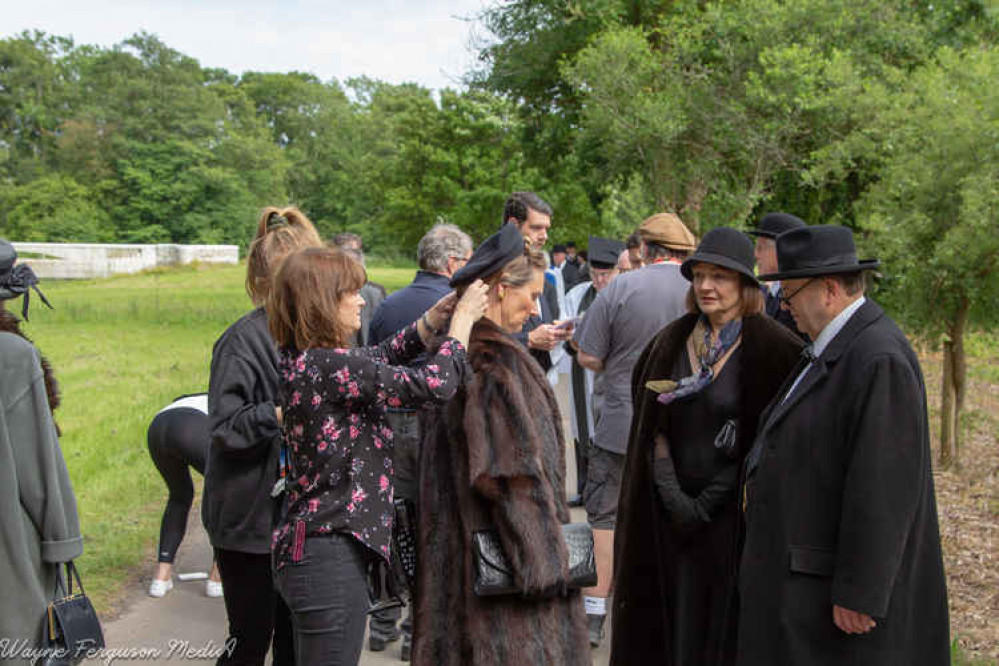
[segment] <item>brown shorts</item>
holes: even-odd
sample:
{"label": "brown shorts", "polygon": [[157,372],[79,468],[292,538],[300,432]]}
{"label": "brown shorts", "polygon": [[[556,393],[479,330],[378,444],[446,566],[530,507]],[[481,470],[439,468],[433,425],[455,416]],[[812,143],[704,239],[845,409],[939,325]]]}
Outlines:
{"label": "brown shorts", "polygon": [[625,457],[621,455],[591,444],[588,451],[587,476],[583,494],[583,499],[589,523],[593,529],[615,530],[619,494]]}

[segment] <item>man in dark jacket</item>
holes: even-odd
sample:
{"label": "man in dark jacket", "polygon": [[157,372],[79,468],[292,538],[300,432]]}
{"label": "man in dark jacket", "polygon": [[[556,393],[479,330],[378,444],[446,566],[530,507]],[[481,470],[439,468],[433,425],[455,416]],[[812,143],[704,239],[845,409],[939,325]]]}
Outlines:
{"label": "man in dark jacket", "polygon": [[925,388],[918,360],[903,334],[881,308],[864,297],[862,271],[876,267],[877,261],[858,261],[850,230],[836,226],[814,226],[785,232],[776,239],[779,271],[760,278],[783,281],[783,301],[801,330],[813,340],[812,354],[803,358],[761,417],[757,437],[746,463],[746,536],[740,571],[739,666],[949,664],[948,609],[931,465]]}
{"label": "man in dark jacket", "polygon": [[[761,218],[756,228],[748,233],[756,237],[755,256],[760,274],[772,274],[778,271],[776,248],[776,239],[781,233],[806,226],[805,222],[793,215],[781,212],[767,214]],[[795,324],[789,310],[781,307],[782,286],[780,280],[764,283],[765,313],[773,318],[804,340],[804,336]]]}
{"label": "man in dark jacket", "polygon": [[[572,328],[558,329],[555,324],[560,316],[557,289],[546,280],[539,307],[540,315],[529,317],[521,332],[513,336],[527,346],[534,357],[546,372],[552,367],[551,350],[570,338],[572,333]],[[517,226],[525,240],[540,251],[546,243],[551,225],[552,210],[550,205],[533,192],[515,192],[510,195],[505,204],[503,217],[504,223],[512,223]]]}
{"label": "man in dark jacket", "polygon": [[[455,272],[466,264],[472,253],[472,241],[468,235],[452,224],[437,224],[420,239],[417,250],[418,272],[410,284],[388,296],[373,314],[369,331],[369,344],[377,345],[418,319],[442,298],[451,292],[450,279]],[[421,419],[416,411],[388,408],[387,419],[394,434],[394,477],[393,484],[396,498],[416,503],[417,464],[422,431]],[[369,636],[369,650],[382,652],[388,644],[400,635],[395,623],[401,617],[401,608],[395,607],[374,612],[371,617]],[[402,624],[403,638],[401,658],[408,662],[411,648],[412,612]]]}

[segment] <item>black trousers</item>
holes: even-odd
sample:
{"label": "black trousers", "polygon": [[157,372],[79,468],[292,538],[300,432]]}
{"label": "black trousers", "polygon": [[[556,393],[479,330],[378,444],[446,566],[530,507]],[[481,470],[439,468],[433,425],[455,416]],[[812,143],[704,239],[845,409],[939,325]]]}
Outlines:
{"label": "black trousers", "polygon": [[270,554],[254,554],[216,548],[215,553],[221,576],[229,627],[228,645],[232,640],[232,649],[223,654],[216,665],[262,666],[273,641],[273,666],[295,666],[291,618],[288,608],[274,588]]}
{"label": "black trousers", "polygon": [[301,561],[288,563],[274,573],[277,588],[291,612],[294,635],[294,647],[298,666],[357,666],[361,654],[366,620],[365,612],[370,606],[366,577],[366,564],[375,555],[352,536],[340,533],[325,536],[314,536],[306,538]]}
{"label": "black trousers", "polygon": [[[418,462],[422,428],[419,413],[414,411],[391,411],[387,412],[387,421],[393,432],[395,474],[393,479],[394,495],[397,499],[409,499],[418,508],[417,496]],[[402,616],[402,607],[392,607],[372,613],[369,626],[371,636],[385,640],[393,640],[397,635],[397,622]],[[412,606],[410,606],[406,619],[402,621],[401,628],[406,640],[410,640],[412,632]]]}
{"label": "black trousers", "polygon": [[161,412],[155,416],[147,432],[147,443],[151,458],[166,484],[169,494],[166,508],[162,518],[157,561],[164,563],[172,563],[186,530],[188,515],[194,498],[194,487],[190,469],[203,474],[210,440],[208,416],[195,408],[179,407]]}

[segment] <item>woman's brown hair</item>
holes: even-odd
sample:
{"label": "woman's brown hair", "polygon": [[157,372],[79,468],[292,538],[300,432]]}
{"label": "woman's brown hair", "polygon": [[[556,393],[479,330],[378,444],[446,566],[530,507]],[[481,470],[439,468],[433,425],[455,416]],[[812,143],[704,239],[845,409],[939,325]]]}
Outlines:
{"label": "woman's brown hair", "polygon": [[358,291],[366,282],[365,270],[357,261],[341,250],[323,247],[310,247],[292,252],[281,262],[273,281],[266,307],[270,332],[278,346],[300,350],[320,347],[333,348],[349,346],[351,332],[339,318],[339,304],[345,295]]}
{"label": "woman's brown hair", "polygon": [[[763,294],[759,285],[754,283],[745,276],[740,274],[740,302],[739,317],[742,318],[751,315],[764,312],[765,302]],[[695,291],[692,283],[686,297],[686,305],[689,312],[697,313],[701,312],[696,300]]]}
{"label": "woman's brown hair", "polygon": [[318,233],[309,219],[295,207],[278,208],[274,207],[266,207],[261,212],[255,237],[250,246],[247,258],[246,290],[255,306],[261,306],[267,301],[268,291],[277,266],[288,253],[301,247],[321,247],[322,242]]}

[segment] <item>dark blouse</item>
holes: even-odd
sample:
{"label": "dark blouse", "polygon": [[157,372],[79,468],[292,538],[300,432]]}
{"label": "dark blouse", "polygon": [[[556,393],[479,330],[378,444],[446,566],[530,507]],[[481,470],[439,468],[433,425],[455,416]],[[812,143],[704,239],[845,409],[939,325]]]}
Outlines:
{"label": "dark blouse", "polygon": [[[740,408],[740,373],[742,361],[742,348],[740,344],[731,354],[722,369],[711,383],[701,392],[676,401],[661,409],[662,416],[666,417],[665,432],[681,487],[688,495],[695,496],[724,468],[735,463],[722,451],[714,446],[715,437],[728,419],[738,419]],[[685,345],[673,367],[672,377],[687,377],[692,372],[687,350]]]}
{"label": "dark blouse", "polygon": [[461,343],[448,337],[422,367],[401,367],[426,351],[414,324],[377,346],[349,349],[281,350],[280,368],[284,401],[284,430],[288,451],[288,505],[274,532],[272,544],[277,568],[300,559],[306,537],[341,532],[350,534],[383,558],[389,558],[393,517],[393,433],[385,419],[386,407],[416,409],[442,403],[453,397],[464,378],[466,350]]}

